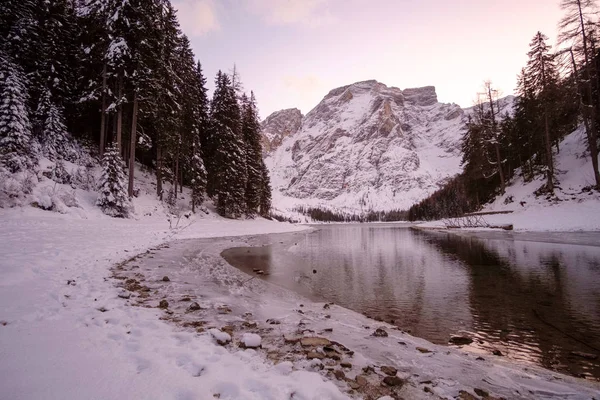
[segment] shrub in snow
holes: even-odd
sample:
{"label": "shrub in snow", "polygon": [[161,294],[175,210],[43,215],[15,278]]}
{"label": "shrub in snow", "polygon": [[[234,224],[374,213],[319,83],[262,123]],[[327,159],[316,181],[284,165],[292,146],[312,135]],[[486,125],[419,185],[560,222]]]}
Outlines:
{"label": "shrub in snow", "polygon": [[94,176],[92,167],[78,167],[74,172],[71,177],[71,183],[74,187],[89,191],[89,190],[93,190],[97,187],[96,180]]}
{"label": "shrub in snow", "polygon": [[99,196],[97,200],[96,205],[100,207],[104,213],[113,217],[125,218],[129,217],[131,210],[131,204],[127,194],[125,179],[125,174],[123,168],[123,162],[116,147],[112,144],[105,153],[102,162],[102,173],[99,184]]}
{"label": "shrub in snow", "polygon": [[0,52],[0,151],[0,164],[10,172],[17,172],[32,168],[36,162],[36,145],[32,143],[31,128],[26,106],[27,100],[27,95],[22,72],[4,53]]}
{"label": "shrub in snow", "polygon": [[11,207],[25,204],[23,203],[27,195],[31,194],[37,182],[37,178],[35,174],[29,171],[14,173],[9,172],[7,169],[0,166],[0,208]]}
{"label": "shrub in snow", "polygon": [[55,164],[52,170],[52,174],[51,179],[55,182],[62,184],[71,184],[71,176],[67,170],[66,170],[64,162],[60,159],[57,159]]}

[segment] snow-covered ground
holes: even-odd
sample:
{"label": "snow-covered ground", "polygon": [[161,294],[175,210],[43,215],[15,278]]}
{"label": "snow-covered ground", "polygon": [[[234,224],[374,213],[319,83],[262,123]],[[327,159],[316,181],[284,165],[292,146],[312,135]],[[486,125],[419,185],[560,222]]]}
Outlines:
{"label": "snow-covered ground", "polygon": [[[512,211],[508,214],[484,215],[485,220],[492,225],[513,224],[515,230],[522,231],[595,231],[600,230],[600,192],[588,188],[594,184],[590,157],[583,154],[584,145],[584,133],[581,128],[564,138],[560,146],[560,153],[555,154],[555,167],[557,174],[557,185],[554,197],[536,196],[535,192],[545,184],[545,180],[542,175],[529,182],[525,182],[522,177],[516,177],[507,188],[505,194],[499,197],[492,203],[485,206],[481,212]],[[427,228],[445,227],[444,221],[432,221],[418,225]]]}
{"label": "snow-covered ground", "polygon": [[[135,201],[135,219],[111,219],[94,207],[95,193],[73,188],[77,206],[64,208],[61,214],[27,206],[0,210],[0,399],[104,399],[123,398],[170,399],[340,399],[366,392],[351,392],[350,387],[358,385],[360,375],[375,398],[392,389],[380,383],[385,374],[380,367],[386,365],[398,369],[399,393],[406,398],[452,398],[464,390],[473,394],[475,388],[508,398],[552,398],[591,399],[600,389],[597,384],[528,366],[516,366],[491,355],[482,360],[460,350],[437,346],[335,305],[326,311],[322,305],[249,277],[226,263],[218,254],[227,247],[262,244],[257,234],[297,231],[307,228],[260,219],[236,221],[222,219],[210,211],[179,219],[171,217],[163,205],[154,199],[151,176],[140,173],[137,185],[141,193]],[[276,357],[269,357],[275,349],[284,350],[282,335],[319,335],[348,346],[344,355],[352,364],[348,367],[334,366],[345,375],[329,370],[328,360],[307,360],[299,344]],[[223,347],[216,342],[226,335],[210,333],[210,327],[226,331],[224,324],[237,326],[257,323],[252,333],[261,335],[262,350],[238,348],[240,338],[251,348],[259,338],[233,332],[233,341]],[[148,288],[147,295],[122,288],[127,278]],[[206,321],[196,321],[202,329],[185,328],[181,323],[206,313]],[[199,302],[200,314],[190,312],[183,295]],[[377,326],[389,332],[387,337],[371,336]],[[179,198],[179,208],[185,210],[188,192]],[[53,185],[54,194],[69,188]],[[161,299],[169,302],[167,308],[159,308]],[[272,318],[281,323],[271,326],[266,320]],[[321,346],[314,349],[322,355],[326,353]],[[42,181],[36,191],[51,183]],[[372,365],[375,370],[361,370]]]}

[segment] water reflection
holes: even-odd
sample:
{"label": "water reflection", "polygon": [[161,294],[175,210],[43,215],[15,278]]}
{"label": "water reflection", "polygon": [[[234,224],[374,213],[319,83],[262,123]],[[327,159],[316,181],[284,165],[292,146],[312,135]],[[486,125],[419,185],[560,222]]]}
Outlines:
{"label": "water reflection", "polygon": [[[539,235],[515,234],[481,238],[444,233],[422,232],[396,227],[365,225],[328,226],[316,232],[293,236],[293,242],[257,248],[229,249],[222,254],[233,265],[252,272],[252,268],[261,268],[270,274],[264,278],[313,298],[333,302],[373,317],[395,323],[416,335],[444,345],[451,335],[463,331],[478,339],[471,345],[473,351],[489,352],[499,350],[508,357],[577,375],[600,377],[600,362],[576,356],[572,352],[599,354],[600,342],[600,247],[556,243],[556,238],[543,242]],[[577,243],[572,236],[568,242]]]}

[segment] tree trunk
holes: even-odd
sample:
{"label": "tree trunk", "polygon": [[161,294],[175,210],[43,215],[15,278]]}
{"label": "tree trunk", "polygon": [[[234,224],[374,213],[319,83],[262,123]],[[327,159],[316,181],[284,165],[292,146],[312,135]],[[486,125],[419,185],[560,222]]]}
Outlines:
{"label": "tree trunk", "polygon": [[103,75],[102,84],[102,105],[101,116],[100,137],[99,152],[101,159],[104,153],[105,143],[106,121],[106,97],[107,75],[107,67],[105,62],[104,64],[102,74]]}
{"label": "tree trunk", "polygon": [[174,185],[173,189],[174,191],[174,195],[177,196],[178,184],[178,178],[179,170],[178,172],[179,166],[179,160],[177,155],[174,165],[173,174]]}
{"label": "tree trunk", "polygon": [[162,147],[160,143],[160,140],[157,140],[158,144],[157,145],[157,167],[156,171],[157,187],[157,194],[158,198],[162,201],[163,198],[162,175],[163,160],[162,159]]}
{"label": "tree trunk", "polygon": [[180,189],[180,193],[183,193],[183,168],[181,168],[180,171],[180,178],[179,182],[181,183],[179,183]]}
{"label": "tree trunk", "polygon": [[137,93],[134,93],[132,123],[130,146],[129,171],[129,180],[128,193],[129,197],[133,197],[134,181],[135,150],[136,146],[137,121],[138,107]]}
{"label": "tree trunk", "polygon": [[554,174],[552,152],[552,146],[550,136],[548,118],[548,114],[546,110],[544,110],[545,135],[546,140],[546,144],[547,170],[547,189],[551,192],[553,192],[554,188],[553,180]]}
{"label": "tree trunk", "polygon": [[118,94],[119,102],[117,114],[117,147],[120,155],[122,153],[122,121],[123,107],[122,103],[123,89],[123,79],[121,73],[119,77],[118,90]]}

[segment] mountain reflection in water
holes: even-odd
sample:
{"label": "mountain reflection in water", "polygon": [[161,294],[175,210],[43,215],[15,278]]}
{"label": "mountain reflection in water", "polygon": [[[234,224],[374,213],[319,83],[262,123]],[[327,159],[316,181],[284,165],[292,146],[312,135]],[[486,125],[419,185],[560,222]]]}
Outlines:
{"label": "mountain reflection in water", "polygon": [[482,233],[477,236],[435,232],[426,232],[387,225],[322,225],[317,232],[270,236],[278,244],[260,247],[228,249],[221,254],[229,263],[251,274],[255,267],[268,273],[260,278],[296,291],[314,300],[330,301],[374,318],[393,323],[415,335],[439,344],[447,344],[451,335],[462,334],[476,339],[469,347],[471,351],[489,354],[498,349],[507,357],[567,373],[600,379],[600,359],[586,359],[572,352],[600,355],[600,233],[569,233],[568,245],[556,234]]}

